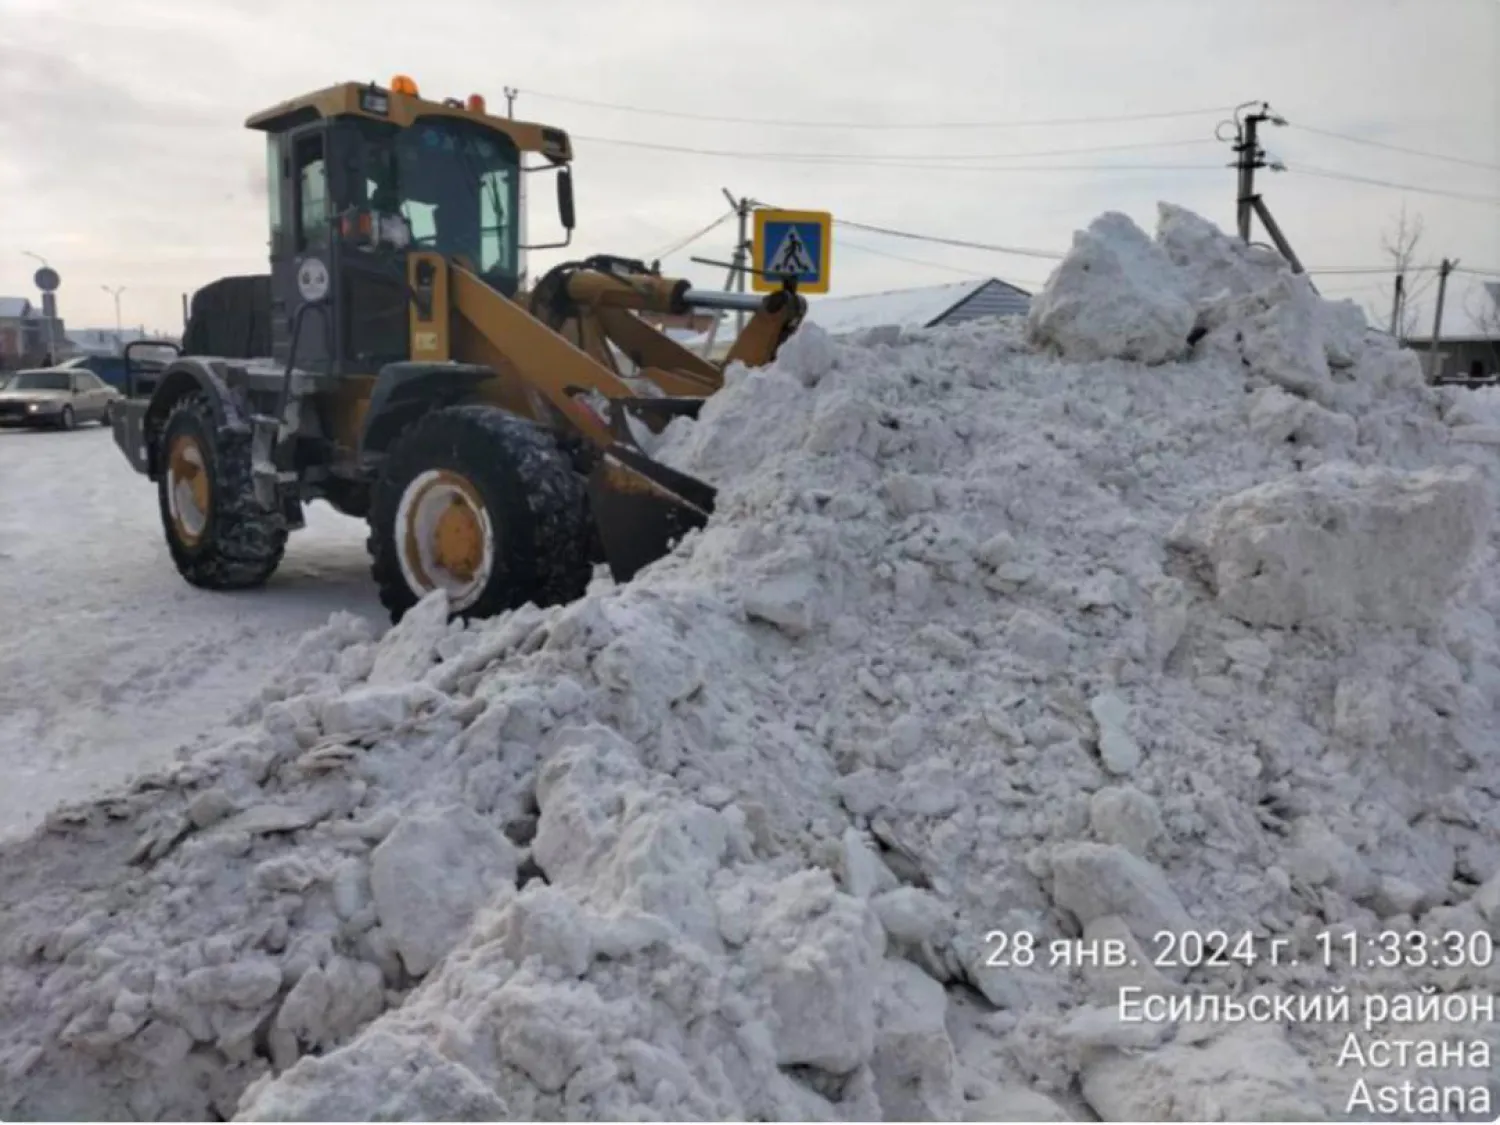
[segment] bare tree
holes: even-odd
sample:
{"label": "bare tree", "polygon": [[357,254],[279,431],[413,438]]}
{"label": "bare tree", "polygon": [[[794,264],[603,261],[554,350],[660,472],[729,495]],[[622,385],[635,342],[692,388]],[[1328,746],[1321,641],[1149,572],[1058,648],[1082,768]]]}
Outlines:
{"label": "bare tree", "polygon": [[[1420,214],[1409,217],[1404,202],[1394,224],[1382,236],[1382,249],[1394,275],[1402,278],[1403,289],[1400,308],[1395,327],[1399,339],[1407,339],[1420,329],[1422,322],[1422,299],[1434,283],[1434,274],[1429,270],[1413,272],[1417,265],[1416,256],[1425,228],[1424,220]],[[1383,301],[1367,310],[1372,324],[1387,327],[1391,324],[1391,312],[1397,295],[1394,277],[1392,283],[1382,289]]]}

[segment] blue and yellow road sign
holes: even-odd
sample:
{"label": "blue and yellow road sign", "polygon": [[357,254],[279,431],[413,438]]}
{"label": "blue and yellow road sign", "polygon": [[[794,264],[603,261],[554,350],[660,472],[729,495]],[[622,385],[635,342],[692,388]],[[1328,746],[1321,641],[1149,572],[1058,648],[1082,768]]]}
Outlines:
{"label": "blue and yellow road sign", "polygon": [[790,274],[796,278],[798,292],[817,294],[828,292],[830,279],[832,216],[827,212],[760,209],[754,212],[753,265],[758,272],[751,274],[751,284],[755,292],[769,292],[780,288],[780,275]]}

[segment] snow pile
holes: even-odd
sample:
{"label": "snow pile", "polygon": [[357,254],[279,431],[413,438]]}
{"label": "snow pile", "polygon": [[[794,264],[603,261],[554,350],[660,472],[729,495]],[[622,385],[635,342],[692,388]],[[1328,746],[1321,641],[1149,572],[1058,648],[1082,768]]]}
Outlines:
{"label": "snow pile", "polygon": [[[1121,1021],[1118,998],[1204,992],[1265,999],[1327,991],[1495,990],[1497,969],[1323,967],[1317,932],[1500,929],[1500,586],[1494,576],[1494,450],[1460,440],[1462,392],[1428,390],[1403,355],[1190,214],[1165,207],[1156,242],[1114,217],[1097,223],[1039,300],[1045,347],[1029,343],[1024,325],[979,325],[838,345],[808,326],[769,370],[733,373],[696,422],[674,421],[657,455],[721,488],[715,519],[627,588],[599,580],[577,604],[459,627],[429,598],[383,639],[344,616],[309,637],[234,740],[109,800],[55,813],[45,831],[0,852],[0,1113],[7,1117],[488,1118],[1312,1119],[1345,1115],[1353,1082],[1398,1083],[1407,1071],[1338,1064],[1347,1025]],[[1170,966],[1160,932],[1216,931],[1284,942],[1303,962]],[[1051,964],[1045,950],[1065,939],[1134,949],[1134,962]],[[1493,1084],[1486,1060],[1445,1080],[1467,1087]],[[1474,1039],[1490,1052],[1491,1028],[1425,1031]],[[1380,1021],[1370,1035],[1416,1034]]]}

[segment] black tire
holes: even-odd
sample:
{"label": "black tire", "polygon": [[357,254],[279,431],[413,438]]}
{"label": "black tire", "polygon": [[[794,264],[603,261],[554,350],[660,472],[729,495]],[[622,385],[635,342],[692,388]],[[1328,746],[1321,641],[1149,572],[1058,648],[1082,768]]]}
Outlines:
{"label": "black tire", "polygon": [[62,409],[59,418],[59,428],[65,431],[69,431],[74,430],[76,423],[75,415],[73,409],[70,405],[65,405]]}
{"label": "black tire", "polygon": [[112,429],[113,421],[113,403],[107,403],[103,411],[99,423],[102,428]]}
{"label": "black tire", "polygon": [[[261,510],[254,497],[249,434],[217,429],[209,399],[201,392],[186,396],[174,405],[163,428],[159,451],[161,467],[158,483],[159,508],[167,544],[180,575],[193,586],[213,590],[234,590],[261,586],[273,574],[283,557],[287,531],[283,518]],[[170,496],[172,451],[179,439],[188,439],[200,449],[208,484],[206,517],[196,538],[185,532],[174,518]]]}
{"label": "black tire", "polygon": [[463,478],[477,492],[495,533],[490,575],[470,604],[455,609],[454,616],[483,619],[530,602],[543,606],[572,601],[583,594],[591,577],[590,528],[586,484],[549,432],[504,410],[484,405],[461,405],[434,411],[420,418],[395,443],[371,492],[368,547],[381,601],[396,622],[423,594],[411,587],[403,571],[397,525],[403,494],[428,470],[444,470]]}

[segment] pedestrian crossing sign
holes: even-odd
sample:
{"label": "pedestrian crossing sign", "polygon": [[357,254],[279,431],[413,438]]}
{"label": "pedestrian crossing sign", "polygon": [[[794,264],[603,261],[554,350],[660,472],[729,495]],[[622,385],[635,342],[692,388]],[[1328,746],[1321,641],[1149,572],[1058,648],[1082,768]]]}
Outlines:
{"label": "pedestrian crossing sign", "polygon": [[781,288],[781,275],[790,274],[796,278],[798,293],[822,294],[829,291],[831,251],[831,214],[826,212],[759,209],[754,212],[753,263],[756,271],[750,278],[755,292],[770,292]]}

